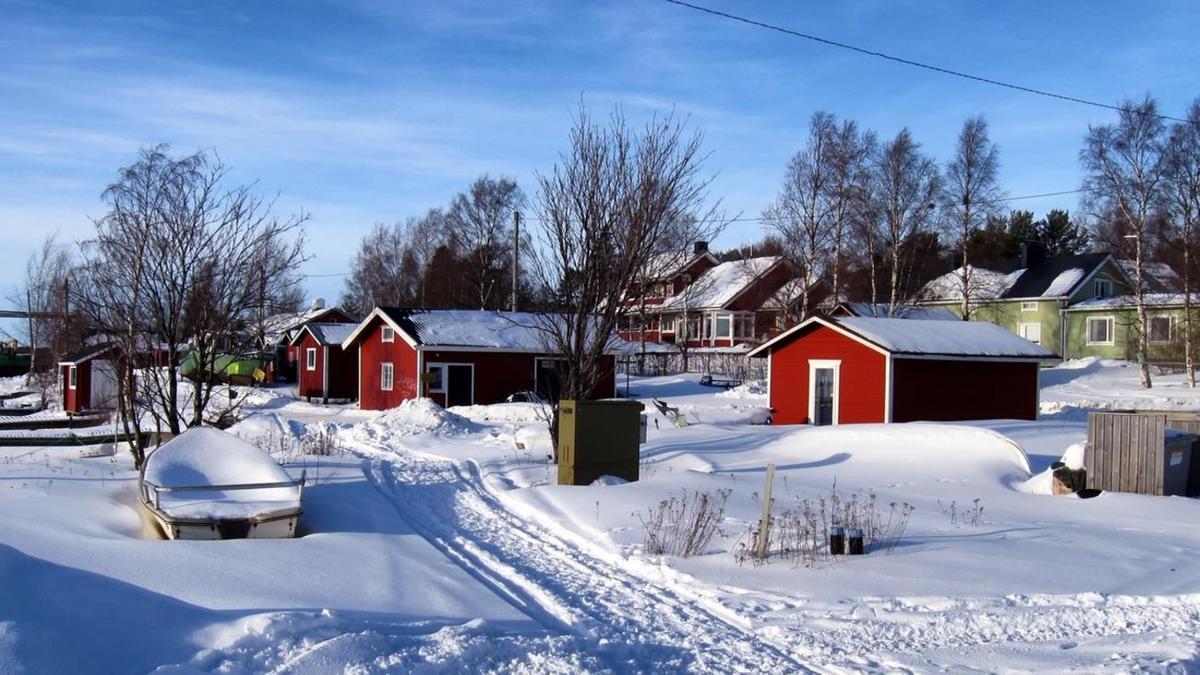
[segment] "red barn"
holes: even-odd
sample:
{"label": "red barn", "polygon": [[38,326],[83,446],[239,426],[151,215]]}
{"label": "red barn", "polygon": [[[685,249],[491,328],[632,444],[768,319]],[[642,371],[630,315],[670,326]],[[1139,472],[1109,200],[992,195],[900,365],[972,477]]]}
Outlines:
{"label": "red barn", "polygon": [[750,352],[750,356],[768,358],[768,391],[775,424],[822,424],[993,419],[1036,419],[1039,405],[1039,370],[1042,362],[1058,356],[992,323],[857,317],[830,319],[814,317],[792,328]]}
{"label": "red barn", "polygon": [[77,353],[66,358],[58,363],[63,410],[72,415],[92,410],[111,409],[116,406],[117,378],[115,359],[116,349],[110,342],[86,347]]}
{"label": "red barn", "polygon": [[357,352],[343,348],[342,344],[356,328],[355,324],[339,323],[306,323],[289,343],[289,350],[297,354],[297,396],[311,400],[317,398],[324,402],[334,399],[354,400],[357,396]]}
{"label": "red barn", "polygon": [[[558,398],[561,358],[546,346],[544,334],[536,327],[544,324],[548,316],[540,314],[467,310],[419,310],[395,308],[376,308],[342,344],[347,351],[358,350],[358,398],[361,409],[380,410],[397,406],[406,399],[427,397],[444,406],[498,403],[517,392],[535,391],[551,401]],[[600,397],[616,395],[615,358],[607,354],[602,365],[605,375],[595,394]]]}

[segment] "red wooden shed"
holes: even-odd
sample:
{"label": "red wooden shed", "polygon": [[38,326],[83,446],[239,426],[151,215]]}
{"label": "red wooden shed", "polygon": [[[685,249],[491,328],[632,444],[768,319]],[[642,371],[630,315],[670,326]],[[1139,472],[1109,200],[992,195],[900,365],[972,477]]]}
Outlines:
{"label": "red wooden shed", "polygon": [[1042,362],[1059,358],[1053,353],[992,323],[860,317],[822,318],[814,316],[753,350],[749,356],[768,358],[768,389],[774,424],[822,424],[993,419],[1036,419],[1039,405],[1039,371]]}
{"label": "red wooden shed", "polygon": [[76,353],[65,358],[58,363],[63,410],[71,415],[93,410],[113,409],[116,405],[117,381],[115,358],[117,351],[112,343],[103,343],[85,347]]}
{"label": "red wooden shed", "polygon": [[342,345],[355,328],[355,324],[339,323],[308,323],[290,340],[289,349],[297,354],[297,396],[311,400],[317,398],[326,403],[331,399],[348,401],[357,398],[357,353],[353,350],[345,350]]}
{"label": "red wooden shed", "polygon": [[[422,310],[377,307],[342,344],[349,351],[358,350],[358,398],[361,409],[380,410],[397,406],[404,400],[425,396],[444,406],[498,403],[517,392],[535,391],[550,400],[557,399],[561,357],[547,348],[544,334],[536,328],[545,324],[546,314],[464,310]],[[607,354],[601,367],[606,374],[596,392],[597,397],[616,395],[615,358]]]}

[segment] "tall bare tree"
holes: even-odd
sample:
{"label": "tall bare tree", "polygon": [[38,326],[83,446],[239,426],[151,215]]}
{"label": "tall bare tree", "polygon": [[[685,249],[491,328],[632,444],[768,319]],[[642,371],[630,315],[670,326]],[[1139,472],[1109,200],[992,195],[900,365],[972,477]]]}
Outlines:
{"label": "tall bare tree", "polygon": [[[166,145],[143,150],[135,163],[122,169],[103,195],[110,211],[96,222],[96,237],[84,244],[86,283],[80,284],[80,305],[96,327],[115,339],[119,353],[118,406],[138,466],[144,458],[143,416],[158,429],[178,434],[183,428],[204,424],[213,394],[218,356],[254,345],[247,327],[268,300],[262,298],[264,291],[283,292],[299,279],[294,272],[303,259],[302,215],[279,218],[272,214],[272,204],[245,185],[228,186],[226,167],[216,158],[202,152],[180,158],[171,157]],[[196,370],[190,394],[181,398],[178,364],[187,352]]]}
{"label": "tall bare tree", "polygon": [[975,308],[972,302],[978,282],[973,272],[975,233],[985,225],[988,218],[997,214],[1001,192],[998,185],[999,153],[997,146],[990,141],[986,119],[982,115],[966,119],[960,132],[954,154],[946,165],[941,199],[944,217],[944,228],[960,259],[956,274],[961,294],[960,309],[963,320],[969,320]]}
{"label": "tall bare tree", "polygon": [[1145,266],[1149,242],[1151,217],[1162,196],[1166,166],[1163,157],[1165,127],[1154,99],[1147,97],[1140,101],[1124,101],[1116,124],[1090,126],[1080,156],[1085,175],[1082,187],[1085,191],[1084,203],[1095,217],[1101,220],[1115,219],[1125,236],[1117,239],[1118,251],[1134,261],[1133,291],[1137,315],[1137,358],[1143,388],[1150,388],[1152,384],[1148,361],[1148,319],[1145,298],[1146,291]]}
{"label": "tall bare tree", "polygon": [[877,248],[888,266],[889,283],[887,309],[889,316],[909,300],[913,275],[924,249],[919,240],[932,229],[941,180],[936,162],[920,152],[920,146],[913,138],[908,129],[902,129],[895,138],[883,145],[876,154],[872,195],[872,220],[876,226],[870,237],[873,248]]}
{"label": "tall bare tree", "polygon": [[874,132],[860,130],[854,121],[846,120],[841,123],[834,138],[833,166],[829,197],[834,223],[832,233],[832,256],[830,276],[831,295],[835,302],[843,302],[843,272],[846,260],[845,251],[847,243],[853,236],[855,221],[867,197],[871,176],[870,159],[876,151],[877,141]]}
{"label": "tall bare tree", "polygon": [[1185,365],[1189,387],[1196,388],[1195,363],[1193,348],[1192,283],[1193,249],[1200,225],[1200,98],[1190,105],[1185,121],[1173,125],[1169,133],[1165,156],[1166,175],[1164,204],[1175,235],[1176,244],[1182,255],[1182,280],[1184,303],[1183,332]]}
{"label": "tall bare tree", "polygon": [[497,309],[508,304],[512,282],[512,237],[513,215],[524,203],[525,197],[515,181],[502,177],[497,180],[485,175],[476,179],[468,189],[455,196],[446,212],[446,225],[464,259],[462,267],[471,295],[470,301],[481,309]]}
{"label": "tall bare tree", "polygon": [[570,146],[549,174],[538,174],[539,189],[536,211],[540,225],[534,272],[546,295],[555,297],[561,312],[537,320],[549,350],[563,355],[566,361],[562,390],[564,398],[589,398],[605,374],[601,364],[626,308],[623,302],[627,290],[634,287],[654,254],[681,248],[689,241],[710,241],[722,224],[713,207],[706,207],[709,178],[703,174],[702,134],[689,132],[685,122],[671,114],[651,119],[640,132],[631,128],[618,108],[605,125],[596,124],[582,104],[570,132]]}
{"label": "tall bare tree", "polygon": [[71,249],[59,241],[56,234],[50,234],[43,241],[41,246],[27,259],[23,281],[7,298],[12,306],[20,309],[28,315],[27,320],[18,324],[25,329],[24,339],[30,347],[30,362],[27,384],[39,392],[44,406],[57,378],[54,366],[68,351],[76,346],[80,338],[80,328],[70,315],[69,291],[74,268],[74,262]]}

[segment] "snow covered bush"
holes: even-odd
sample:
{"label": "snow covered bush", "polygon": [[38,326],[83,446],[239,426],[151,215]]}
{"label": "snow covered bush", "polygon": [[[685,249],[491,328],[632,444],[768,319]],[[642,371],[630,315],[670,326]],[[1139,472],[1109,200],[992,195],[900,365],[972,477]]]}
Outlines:
{"label": "snow covered bush", "polygon": [[707,491],[691,493],[685,490],[680,496],[661,501],[654,507],[637,515],[644,528],[644,551],[652,555],[669,555],[685,557],[701,554],[706,550],[724,517],[726,502],[731,490],[721,489],[714,492]]}

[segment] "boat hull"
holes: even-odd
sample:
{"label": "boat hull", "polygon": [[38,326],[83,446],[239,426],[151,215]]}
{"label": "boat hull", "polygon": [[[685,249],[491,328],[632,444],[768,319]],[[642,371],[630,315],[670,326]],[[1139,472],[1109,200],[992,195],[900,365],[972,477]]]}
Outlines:
{"label": "boat hull", "polygon": [[259,517],[240,519],[174,519],[151,505],[143,502],[142,507],[159,532],[167,540],[210,540],[292,538],[296,536],[298,523],[301,513],[299,509],[266,517]]}

